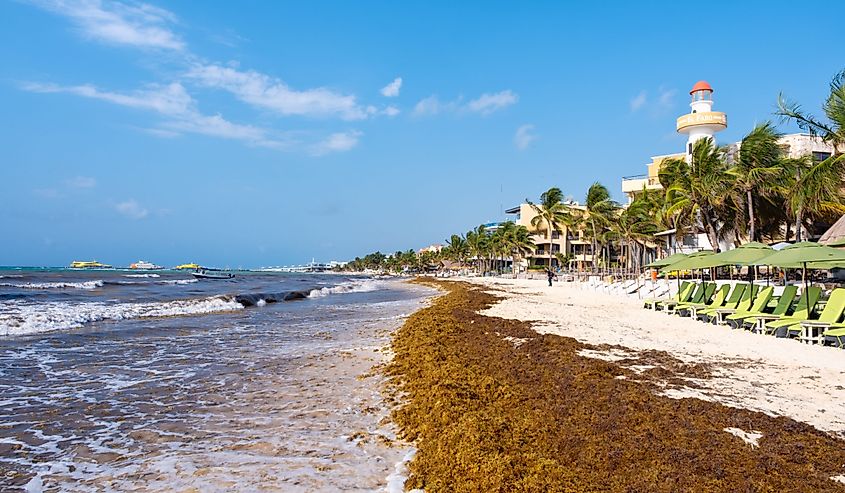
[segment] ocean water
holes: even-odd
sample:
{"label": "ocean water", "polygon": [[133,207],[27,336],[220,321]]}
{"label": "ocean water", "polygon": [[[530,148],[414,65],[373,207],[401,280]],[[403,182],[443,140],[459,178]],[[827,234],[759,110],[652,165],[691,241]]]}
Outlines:
{"label": "ocean water", "polygon": [[372,369],[388,357],[384,349],[392,331],[425,301],[432,291],[396,281],[323,274],[240,273],[234,280],[194,280],[189,274],[170,272],[89,271],[0,269],[0,491],[168,491],[382,491],[401,488],[403,463],[413,451],[395,438],[381,391],[382,378]]}

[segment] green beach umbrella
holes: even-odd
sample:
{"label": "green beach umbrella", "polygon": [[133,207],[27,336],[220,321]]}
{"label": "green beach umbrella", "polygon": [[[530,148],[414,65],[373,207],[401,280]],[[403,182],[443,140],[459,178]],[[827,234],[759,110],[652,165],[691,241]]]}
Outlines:
{"label": "green beach umbrella", "polygon": [[675,253],[665,258],[657,260],[645,265],[644,267],[663,267],[669,265],[682,259],[687,257],[687,255],[682,253]]}
{"label": "green beach umbrella", "polygon": [[713,252],[708,250],[704,250],[689,255],[685,258],[664,267],[664,271],[668,272],[672,271],[691,270],[711,267],[710,258],[716,256]]}
{"label": "green beach umbrella", "polygon": [[[664,267],[661,272],[664,273],[675,271],[698,269],[698,265],[706,260],[706,258],[714,255],[712,251],[704,250],[689,255],[685,258],[680,259],[680,260]],[[680,289],[680,275],[677,279],[679,291]]]}
{"label": "green beach umbrella", "polygon": [[[757,264],[788,268],[802,268],[802,274],[805,292],[807,288],[807,269],[825,269],[840,266],[836,264],[845,264],[845,251],[811,242],[799,242],[758,260]],[[809,314],[809,297],[805,297],[808,303],[807,309]]]}
{"label": "green beach umbrella", "polygon": [[774,251],[770,246],[757,242],[749,242],[734,249],[723,252],[713,256],[712,260],[722,262],[720,265],[754,265],[761,259],[770,256]]}

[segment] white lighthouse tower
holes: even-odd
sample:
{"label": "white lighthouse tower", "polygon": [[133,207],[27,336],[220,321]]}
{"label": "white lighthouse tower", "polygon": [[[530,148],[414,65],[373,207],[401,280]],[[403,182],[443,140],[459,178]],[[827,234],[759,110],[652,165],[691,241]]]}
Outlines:
{"label": "white lighthouse tower", "polygon": [[677,132],[688,135],[686,151],[686,159],[690,161],[694,142],[707,137],[713,138],[715,133],[725,129],[727,125],[727,119],[725,113],[712,111],[713,99],[712,100],[713,89],[707,82],[702,80],[696,83],[690,92],[691,98],[691,113],[679,117],[676,124]]}

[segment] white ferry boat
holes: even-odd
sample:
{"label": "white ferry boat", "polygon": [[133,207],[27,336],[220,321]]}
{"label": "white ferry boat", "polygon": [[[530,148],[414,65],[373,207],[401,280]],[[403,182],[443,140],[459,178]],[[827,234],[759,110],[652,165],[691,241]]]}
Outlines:
{"label": "white ferry boat", "polygon": [[129,267],[130,269],[145,270],[156,270],[163,269],[163,267],[143,260],[139,260],[138,262],[132,263]]}

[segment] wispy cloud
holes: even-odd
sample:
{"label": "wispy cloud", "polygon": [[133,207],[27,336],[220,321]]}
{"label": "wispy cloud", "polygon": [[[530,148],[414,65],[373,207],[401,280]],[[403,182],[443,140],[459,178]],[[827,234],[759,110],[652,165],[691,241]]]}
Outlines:
{"label": "wispy cloud", "polygon": [[484,93],[480,97],[469,102],[465,107],[470,111],[477,112],[483,115],[487,115],[496,111],[514,104],[518,101],[518,96],[510,90],[506,90],[496,93]]}
{"label": "wispy cloud", "polygon": [[661,108],[666,110],[671,109],[675,106],[675,97],[677,94],[677,89],[668,89],[661,86],[658,90],[657,104]]}
{"label": "wispy cloud", "polygon": [[115,209],[117,212],[131,219],[142,219],[148,216],[149,211],[138,203],[135,199],[130,199],[116,204]]}
{"label": "wispy cloud", "polygon": [[145,130],[160,137],[171,138],[185,132],[243,141],[253,145],[280,149],[288,147],[288,143],[274,138],[268,130],[253,126],[234,123],[225,119],[220,115],[204,115],[197,110],[195,101],[180,83],[176,82],[165,86],[153,85],[144,89],[128,93],[101,90],[91,85],[70,86],[66,87],[50,84],[26,83],[23,88],[32,92],[67,93],[104,101],[126,107],[152,111],[169,118],[158,128]]}
{"label": "wispy cloud", "polygon": [[450,109],[455,106],[451,103],[442,103],[436,95],[432,95],[421,100],[414,106],[413,114],[418,116],[435,115],[445,110]]}
{"label": "wispy cloud", "polygon": [[656,89],[656,94],[654,98],[650,98],[647,90],[643,89],[629,101],[630,112],[647,111],[652,115],[662,115],[675,107],[675,98],[678,90],[661,86]]}
{"label": "wispy cloud", "polygon": [[300,91],[292,89],[280,80],[255,71],[241,71],[235,68],[213,64],[196,65],[187,73],[187,77],[206,87],[210,87],[228,91],[244,102],[260,108],[269,109],[284,115],[319,116],[337,116],[346,120],[356,120],[363,119],[375,112],[375,108],[359,106],[355,96],[341,94],[325,88],[317,88]]}
{"label": "wispy cloud", "polygon": [[504,108],[514,104],[518,101],[518,95],[509,90],[506,90],[495,93],[486,93],[464,104],[462,102],[462,97],[452,101],[442,102],[437,95],[430,96],[419,101],[415,106],[413,112],[414,116],[427,116],[450,112],[477,113],[485,116]]}
{"label": "wispy cloud", "polygon": [[403,81],[401,77],[397,77],[380,91],[383,96],[388,97],[395,97],[399,95],[400,91]]}
{"label": "wispy cloud", "polygon": [[525,124],[517,128],[514,138],[514,145],[520,150],[527,149],[533,141],[535,141],[538,137],[532,133],[534,129],[534,125],[530,124]]}
{"label": "wispy cloud", "polygon": [[142,2],[125,3],[116,1],[90,0],[30,0],[31,3],[43,9],[68,18],[77,26],[83,36],[102,42],[110,44],[171,50],[183,50],[186,45],[168,26],[176,21],[176,16],[167,10]]}
{"label": "wispy cloud", "polygon": [[67,180],[66,185],[71,188],[81,189],[94,188],[97,183],[96,179],[92,177],[81,176],[77,176]]}
{"label": "wispy cloud", "polygon": [[94,99],[101,100],[128,107],[150,110],[167,115],[180,115],[191,111],[195,102],[180,83],[175,82],[168,85],[150,85],[144,89],[128,93],[122,93],[98,90],[95,86],[88,84],[73,86],[61,86],[53,84],[29,83],[23,84],[22,88],[30,92],[49,93],[67,93]]}
{"label": "wispy cloud", "polygon": [[385,108],[382,112],[384,114],[390,117],[397,116],[400,112],[400,111],[397,107],[390,105]]}
{"label": "wispy cloud", "polygon": [[647,94],[645,90],[642,90],[638,95],[631,99],[630,104],[630,108],[632,112],[635,112],[642,108],[647,102]]}
{"label": "wispy cloud", "polygon": [[352,149],[357,146],[360,137],[362,133],[358,131],[349,131],[331,134],[329,137],[315,145],[312,150],[312,154],[319,156],[331,153],[344,152]]}

